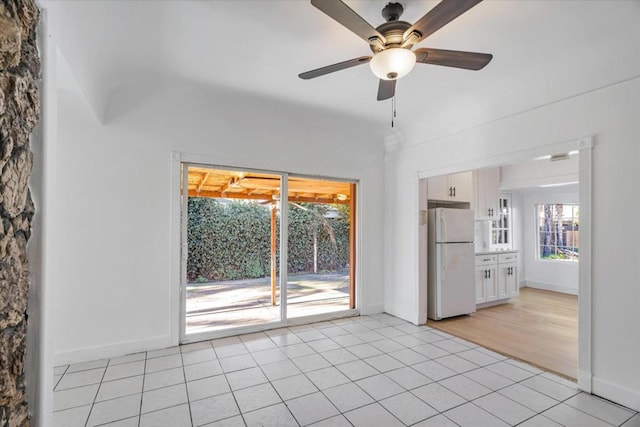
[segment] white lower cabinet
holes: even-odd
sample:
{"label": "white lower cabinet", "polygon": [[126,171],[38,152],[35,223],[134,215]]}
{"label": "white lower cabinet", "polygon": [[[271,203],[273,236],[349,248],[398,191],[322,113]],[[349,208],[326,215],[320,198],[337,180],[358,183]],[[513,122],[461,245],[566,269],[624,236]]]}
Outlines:
{"label": "white lower cabinet", "polygon": [[498,291],[497,284],[498,275],[497,274],[497,255],[476,255],[476,304],[480,304],[497,300]]}
{"label": "white lower cabinet", "polygon": [[518,294],[519,290],[518,281],[518,274],[517,253],[513,252],[508,253],[476,255],[476,304],[483,304],[497,301],[506,300]]}

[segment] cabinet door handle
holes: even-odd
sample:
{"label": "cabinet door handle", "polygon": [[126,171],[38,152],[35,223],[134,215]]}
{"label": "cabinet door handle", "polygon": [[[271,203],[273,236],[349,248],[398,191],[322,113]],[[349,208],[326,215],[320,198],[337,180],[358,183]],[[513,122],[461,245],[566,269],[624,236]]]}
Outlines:
{"label": "cabinet door handle", "polygon": [[455,199],[456,195],[456,187],[453,187],[453,196]]}
{"label": "cabinet door handle", "polygon": [[488,277],[490,280],[491,276],[491,270],[487,270],[488,272]]}

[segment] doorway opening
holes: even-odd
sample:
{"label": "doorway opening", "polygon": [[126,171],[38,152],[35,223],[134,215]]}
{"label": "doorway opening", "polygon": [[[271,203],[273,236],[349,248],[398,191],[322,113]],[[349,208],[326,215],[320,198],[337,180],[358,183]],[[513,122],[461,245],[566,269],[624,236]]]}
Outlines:
{"label": "doorway opening", "polygon": [[[559,144],[553,150],[564,151],[562,156],[516,153],[509,162],[479,164],[468,173],[474,177],[468,182],[472,189],[468,200],[476,211],[476,294],[477,312],[474,316],[454,318],[439,322],[429,322],[431,326],[578,381],[583,390],[589,390],[588,358],[590,315],[586,302],[590,300],[589,256],[590,252],[590,193],[591,141],[586,139],[570,143]],[[427,182],[432,174],[424,173],[420,184],[421,210],[430,206]],[[478,182],[492,188],[488,193],[477,187]],[[452,168],[451,172],[458,176],[466,174]],[[486,194],[491,194],[491,203],[487,203]],[[545,215],[544,206],[553,208]],[[421,243],[421,250],[427,247]]]}
{"label": "doorway opening", "polygon": [[284,326],[293,318],[299,323],[312,316],[314,320],[321,320],[322,316],[336,316],[350,314],[355,308],[355,201],[356,183],[333,179],[303,177],[280,173],[181,163],[182,220],[182,250],[181,299],[183,316],[181,342]]}

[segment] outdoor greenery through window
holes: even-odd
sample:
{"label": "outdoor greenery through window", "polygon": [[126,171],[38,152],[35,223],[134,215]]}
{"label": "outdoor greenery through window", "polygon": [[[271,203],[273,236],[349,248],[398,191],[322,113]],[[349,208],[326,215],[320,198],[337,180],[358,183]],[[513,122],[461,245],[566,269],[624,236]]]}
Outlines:
{"label": "outdoor greenery through window", "polygon": [[547,260],[564,260],[577,261],[579,257],[579,204],[542,204],[536,206],[538,226],[538,259]]}
{"label": "outdoor greenery through window", "polygon": [[[256,201],[190,197],[188,201],[188,240],[189,256],[187,264],[187,278],[189,283],[204,283],[220,280],[224,281],[265,277],[269,275],[270,257],[270,206]],[[291,204],[289,211],[289,243],[288,270],[291,274],[329,272],[349,267],[349,206],[299,202]]]}

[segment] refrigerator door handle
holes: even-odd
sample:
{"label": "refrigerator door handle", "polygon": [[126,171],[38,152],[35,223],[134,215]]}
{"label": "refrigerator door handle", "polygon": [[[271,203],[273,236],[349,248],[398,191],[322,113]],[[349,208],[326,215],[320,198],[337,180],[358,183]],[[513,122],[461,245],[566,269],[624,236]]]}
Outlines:
{"label": "refrigerator door handle", "polygon": [[[441,279],[440,283],[443,283],[445,279],[445,269],[446,267],[444,262],[442,262],[440,266],[440,275]],[[446,260],[447,258],[446,245],[440,245],[441,247],[442,260]]]}

